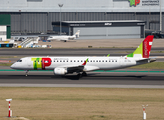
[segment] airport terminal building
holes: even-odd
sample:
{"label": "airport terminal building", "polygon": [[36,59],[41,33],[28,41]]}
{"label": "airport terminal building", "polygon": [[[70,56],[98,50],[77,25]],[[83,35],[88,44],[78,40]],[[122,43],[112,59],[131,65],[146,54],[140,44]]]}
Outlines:
{"label": "airport terminal building", "polygon": [[[62,22],[62,32],[68,35],[72,35],[77,29],[81,29],[80,39],[86,39],[87,36],[89,36],[88,32],[90,32],[93,36],[101,34],[101,35],[105,32],[103,37],[96,37],[105,39],[117,37],[120,38],[127,38],[130,36],[136,38],[141,38],[145,36],[143,34],[145,29],[147,29],[159,31],[161,26],[163,33],[164,31],[164,0],[100,0],[64,0],[6,0],[0,0],[0,15],[7,14],[11,15],[11,35],[23,35],[47,33],[50,34],[58,34],[60,30],[60,18]],[[78,25],[84,25],[87,21],[92,24],[88,26],[75,26]],[[160,18],[160,11],[162,12],[162,16],[163,22]],[[63,4],[63,6],[59,8],[59,4]],[[88,39],[96,39],[95,37],[91,37]],[[94,22],[98,23],[92,26]],[[115,34],[115,37],[110,34]],[[59,16],[61,12],[61,17]],[[100,26],[100,24],[104,24]]]}

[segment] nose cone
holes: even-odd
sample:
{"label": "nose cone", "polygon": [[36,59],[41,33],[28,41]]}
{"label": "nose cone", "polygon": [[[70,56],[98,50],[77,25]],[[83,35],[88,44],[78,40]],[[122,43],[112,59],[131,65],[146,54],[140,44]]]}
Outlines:
{"label": "nose cone", "polygon": [[15,69],[15,63],[11,65],[10,68]]}

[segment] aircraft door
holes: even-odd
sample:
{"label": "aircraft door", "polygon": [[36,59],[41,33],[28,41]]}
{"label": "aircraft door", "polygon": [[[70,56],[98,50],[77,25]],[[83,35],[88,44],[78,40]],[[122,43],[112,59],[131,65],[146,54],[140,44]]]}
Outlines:
{"label": "aircraft door", "polygon": [[121,55],[120,60],[120,66],[124,66],[125,64],[124,60],[125,60]]}
{"label": "aircraft door", "polygon": [[29,68],[30,66],[31,68],[32,64],[31,58],[27,58],[26,61]]}

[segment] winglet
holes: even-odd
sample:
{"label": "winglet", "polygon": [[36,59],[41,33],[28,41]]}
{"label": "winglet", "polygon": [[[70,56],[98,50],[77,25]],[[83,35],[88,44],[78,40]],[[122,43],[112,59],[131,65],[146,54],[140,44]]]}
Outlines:
{"label": "winglet", "polygon": [[85,59],[85,62],[81,65],[86,65],[87,61],[88,63],[88,57],[86,61]]}
{"label": "winglet", "polygon": [[106,56],[109,57],[111,55],[109,54]]}

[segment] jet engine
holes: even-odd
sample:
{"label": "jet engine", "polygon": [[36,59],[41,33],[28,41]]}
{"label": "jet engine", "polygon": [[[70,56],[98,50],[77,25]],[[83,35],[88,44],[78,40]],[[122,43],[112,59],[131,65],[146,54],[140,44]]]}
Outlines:
{"label": "jet engine", "polygon": [[64,68],[55,68],[54,70],[54,74],[57,75],[65,75],[67,72],[68,71]]}

